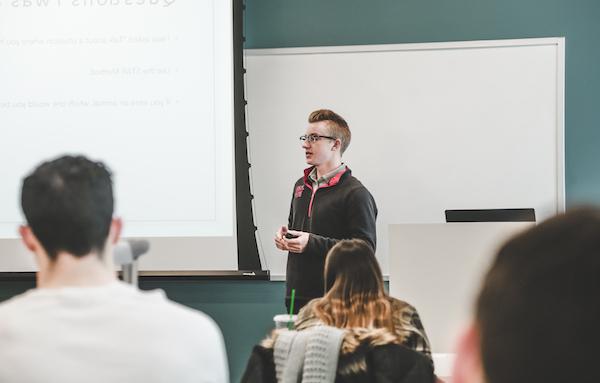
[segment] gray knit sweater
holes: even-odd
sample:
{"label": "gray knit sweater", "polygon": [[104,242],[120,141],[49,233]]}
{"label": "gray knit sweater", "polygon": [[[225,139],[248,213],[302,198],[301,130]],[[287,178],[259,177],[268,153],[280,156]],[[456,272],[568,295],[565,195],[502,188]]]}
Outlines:
{"label": "gray knit sweater", "polygon": [[338,359],[341,344],[345,334],[344,330],[327,326],[316,326],[308,330],[302,331],[280,331],[275,342],[273,355],[278,383],[333,383],[335,379]]}

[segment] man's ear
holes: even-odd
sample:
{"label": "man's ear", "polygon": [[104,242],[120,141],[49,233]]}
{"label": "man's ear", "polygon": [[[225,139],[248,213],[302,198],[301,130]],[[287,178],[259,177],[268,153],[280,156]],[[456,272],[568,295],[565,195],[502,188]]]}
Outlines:
{"label": "man's ear", "polygon": [[453,369],[453,383],[479,383],[484,382],[484,376],[481,362],[479,330],[473,322],[466,329],[460,338],[457,345],[456,356]]}
{"label": "man's ear", "polygon": [[110,243],[115,244],[120,240],[123,223],[121,218],[113,218],[111,222],[111,224],[109,234],[109,239]]}
{"label": "man's ear", "polygon": [[341,141],[338,137],[336,140],[335,138],[334,145],[332,146],[332,150],[341,150]]}
{"label": "man's ear", "polygon": [[21,237],[23,243],[28,250],[35,253],[39,248],[41,246],[39,242],[32,231],[30,227],[22,224],[19,228],[19,233]]}
{"label": "man's ear", "polygon": [[43,281],[47,274],[49,269],[53,263],[53,259],[50,259],[45,249],[40,242],[33,232],[30,226],[22,225],[19,228],[19,232],[23,243],[29,251],[31,251],[35,256],[35,260],[38,266],[39,270],[37,274],[37,282],[39,287],[41,281]]}

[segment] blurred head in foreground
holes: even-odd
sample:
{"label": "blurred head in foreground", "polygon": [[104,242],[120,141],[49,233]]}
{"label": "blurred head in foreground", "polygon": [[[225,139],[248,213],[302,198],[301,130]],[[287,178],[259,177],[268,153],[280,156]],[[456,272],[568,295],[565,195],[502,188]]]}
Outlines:
{"label": "blurred head in foreground", "polygon": [[102,163],[93,161],[81,156],[65,156],[42,163],[23,179],[21,198],[22,209],[28,225],[20,226],[20,233],[27,248],[34,253],[39,267],[38,282],[45,283],[55,271],[77,270],[73,265],[86,263],[88,267],[78,269],[99,270],[95,266],[103,266],[112,273],[112,257],[104,254],[112,254],[112,246],[119,238],[121,227],[121,220],[112,218],[114,205],[111,174],[109,169]]}
{"label": "blurred head in foreground", "polygon": [[512,239],[502,246],[485,278],[476,303],[475,320],[459,341],[453,379],[457,383],[484,382],[491,383],[519,383],[600,382],[600,370],[597,365],[600,343],[600,210],[588,208],[574,210],[550,219]]}

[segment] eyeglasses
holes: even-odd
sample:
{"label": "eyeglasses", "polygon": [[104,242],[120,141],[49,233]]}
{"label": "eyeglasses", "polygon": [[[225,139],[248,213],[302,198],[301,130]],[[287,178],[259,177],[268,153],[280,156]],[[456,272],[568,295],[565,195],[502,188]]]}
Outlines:
{"label": "eyeglasses", "polygon": [[335,137],[320,135],[314,134],[310,134],[312,135],[303,135],[298,138],[302,141],[306,141],[309,143],[313,143],[323,138],[332,140],[336,140],[336,138]]}

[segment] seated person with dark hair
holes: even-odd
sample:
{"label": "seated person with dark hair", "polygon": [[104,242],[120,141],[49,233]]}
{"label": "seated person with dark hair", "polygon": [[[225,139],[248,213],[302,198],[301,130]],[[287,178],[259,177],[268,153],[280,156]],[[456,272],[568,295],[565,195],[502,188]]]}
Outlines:
{"label": "seated person with dark hair", "polygon": [[325,278],[325,297],[313,299],[299,312],[295,327],[300,330],[321,324],[342,328],[386,328],[397,338],[399,343],[421,353],[431,360],[431,349],[429,341],[417,311],[413,306],[406,302],[389,296],[385,291],[382,273],[372,248],[363,240],[344,240],[331,249],[326,259]]}
{"label": "seated person with dark hair", "polygon": [[116,280],[111,250],[119,237],[122,225],[120,219],[113,218],[113,198],[111,174],[103,164],[80,157],[65,156],[42,164],[23,180],[21,200],[27,222],[19,229],[25,246],[34,253],[39,269],[36,288],[0,304],[0,382],[145,382],[228,382],[227,364],[222,336],[216,324],[206,315],[167,300],[162,291],[144,292]]}
{"label": "seated person with dark hair", "polygon": [[500,250],[486,276],[476,304],[475,319],[459,342],[454,372],[454,383],[596,383],[600,382],[598,363],[600,339],[600,210],[585,209],[572,211],[549,220],[507,242]]}
{"label": "seated person with dark hair", "polygon": [[242,382],[256,382],[297,381],[341,382],[383,382],[430,383],[435,380],[427,338],[414,308],[407,303],[388,297],[383,288],[383,278],[372,248],[364,240],[341,240],[331,249],[326,258],[324,279],[326,287],[326,296],[311,301],[300,312],[295,325],[297,331],[277,330],[259,346],[254,348]]}

